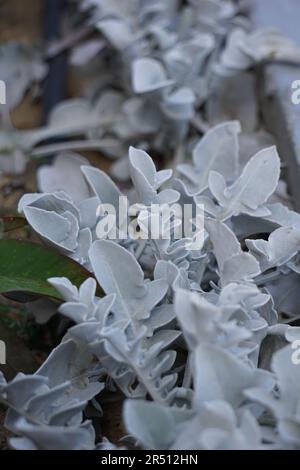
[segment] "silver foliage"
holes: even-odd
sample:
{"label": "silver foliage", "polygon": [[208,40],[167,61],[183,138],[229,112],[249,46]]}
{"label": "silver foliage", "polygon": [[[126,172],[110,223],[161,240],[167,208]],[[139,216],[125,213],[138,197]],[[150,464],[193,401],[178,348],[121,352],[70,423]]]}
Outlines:
{"label": "silver foliage", "polygon": [[[64,300],[58,311],[72,322],[61,343],[33,376],[20,374],[8,384],[0,373],[0,401],[9,408],[5,425],[15,436],[10,441],[14,449],[90,449],[113,448],[109,441],[95,446],[95,427],[82,416],[90,400],[99,412],[98,395],[105,386],[116,386],[125,394],[124,420],[128,431],[140,447],[150,449],[300,449],[299,390],[299,367],[292,362],[294,342],[300,338],[299,327],[288,325],[299,321],[300,216],[280,201],[289,201],[280,178],[280,159],[268,136],[256,127],[255,105],[252,110],[250,133],[244,134],[238,119],[220,123],[211,128],[205,119],[207,109],[220,109],[220,102],[215,103],[214,89],[224,79],[228,80],[267,60],[286,60],[299,63],[299,49],[275,31],[252,31],[234,2],[214,0],[188,1],[182,7],[179,1],[85,0],[76,2],[79,16],[95,28],[95,38],[75,47],[71,60],[77,67],[93,65],[86,96],[61,103],[54,109],[45,127],[28,131],[17,131],[8,122],[0,134],[1,170],[22,172],[29,155],[40,157],[57,153],[54,162],[37,170],[40,193],[23,195],[19,203],[19,211],[42,240],[88,268],[93,276],[77,288],[66,278],[51,278],[48,282],[59,291]],[[197,252],[187,248],[187,239],[147,240],[139,239],[109,240],[109,234],[99,241],[96,227],[103,219],[106,203],[118,208],[119,196],[128,195],[138,212],[127,217],[138,222],[142,232],[151,220],[151,204],[191,204],[193,218],[197,204],[203,204],[205,211],[205,234],[203,246]],[[7,64],[8,77],[21,68],[24,73],[10,91],[14,108],[32,83],[43,78],[45,70],[40,57],[17,49],[13,52],[20,60],[8,65],[5,48],[0,54],[0,63]],[[122,191],[110,177],[74,152],[83,149],[97,149],[115,160],[113,175],[132,182],[130,191]],[[175,158],[170,169],[158,170],[148,152]],[[55,138],[69,140],[44,146],[43,141]],[[105,292],[103,299],[96,295],[97,281]],[[39,318],[50,318],[44,308]],[[278,340],[287,346],[278,351]]]}
{"label": "silver foliage", "polygon": [[[173,190],[159,188],[173,176],[170,170],[157,171],[150,157],[146,152],[131,147],[129,157],[135,203],[149,207],[162,197],[163,201],[195,204],[199,200],[205,200],[205,208],[216,207],[216,211],[206,210],[204,243],[199,253],[187,250],[183,240],[145,241],[142,251],[139,240],[125,241],[97,240],[95,232],[96,216],[94,207],[109,202],[115,204],[122,193],[107,175],[89,165],[73,166],[78,182],[77,201],[65,192],[25,195],[19,204],[31,225],[47,243],[53,244],[72,257],[76,256],[80,231],[89,230],[91,241],[83,261],[93,271],[106,296],[100,299],[96,295],[96,281],[91,278],[78,289],[66,279],[55,278],[48,280],[61,294],[65,300],[58,310],[76,324],[67,331],[61,347],[72,344],[78,355],[77,370],[86,370],[85,377],[109,377],[129,399],[125,406],[124,417],[128,430],[145,448],[196,449],[299,448],[297,421],[293,414],[298,404],[293,388],[288,392],[291,397],[287,399],[281,371],[277,357],[284,357],[286,374],[293,369],[291,348],[276,353],[275,338],[281,336],[286,343],[298,340],[299,329],[282,323],[282,314],[298,319],[297,304],[298,294],[299,216],[279,203],[269,204],[268,199],[276,189],[279,180],[280,162],[275,148],[264,149],[250,159],[239,176],[227,173],[228,187],[225,175],[209,170],[206,190],[200,177],[194,180],[195,197],[178,179]],[[238,169],[239,155],[236,138],[239,124],[230,122],[211,131],[198,149],[199,158],[203,158],[201,149],[211,148],[226,170],[226,154],[222,155],[222,148],[208,142],[220,129],[234,153],[234,164]],[[266,344],[273,345],[268,354],[273,359],[271,371],[260,368],[261,361],[267,358]],[[66,162],[63,156],[62,163],[57,159],[51,170],[55,177],[56,166],[60,170]],[[57,382],[63,385],[71,376],[64,370],[62,379]],[[292,288],[288,298],[284,294],[287,283]],[[260,233],[270,234],[268,240],[261,239]],[[281,391],[280,400],[270,399]],[[27,437],[26,428],[18,432]],[[265,422],[266,412],[273,416]],[[48,376],[47,365],[42,375]],[[142,400],[149,396],[152,403]],[[178,347],[183,352],[178,357]],[[61,189],[68,191],[67,184]]]}

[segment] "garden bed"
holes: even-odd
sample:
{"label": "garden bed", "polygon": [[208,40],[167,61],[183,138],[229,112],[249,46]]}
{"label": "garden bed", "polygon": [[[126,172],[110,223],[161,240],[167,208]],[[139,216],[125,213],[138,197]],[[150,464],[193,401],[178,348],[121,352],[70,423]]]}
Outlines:
{"label": "garden bed", "polygon": [[[0,256],[1,274],[0,339],[7,343],[7,362],[0,376],[0,400],[8,409],[7,430],[0,431],[0,447],[22,449],[116,449],[120,447],[152,449],[299,449],[300,424],[296,412],[300,381],[295,346],[299,338],[299,266],[300,240],[298,140],[296,121],[299,110],[290,104],[290,81],[300,70],[300,43],[289,41],[280,32],[251,30],[250,17],[257,27],[277,26],[275,17],[266,22],[261,2],[241,7],[242,2],[213,0],[152,2],[135,5],[134,1],[69,1],[59,20],[44,28],[43,1],[3,2],[0,26],[0,42],[5,45],[14,40],[23,46],[8,46],[24,73],[23,83],[21,69],[10,75],[9,112],[2,112],[2,139],[0,187],[1,225]],[[107,205],[116,207],[120,197],[127,197],[132,209],[122,220],[133,224],[135,237],[109,239],[112,231],[120,229],[120,217],[106,230]],[[151,205],[192,207],[192,215],[159,212],[159,220],[169,224],[171,236],[162,240],[153,236]],[[191,233],[175,238],[176,227],[196,218],[198,205],[203,210],[204,226],[196,226],[200,240]],[[296,382],[290,396],[285,387],[290,380]],[[4,408],[0,407],[0,426],[4,429]]]}

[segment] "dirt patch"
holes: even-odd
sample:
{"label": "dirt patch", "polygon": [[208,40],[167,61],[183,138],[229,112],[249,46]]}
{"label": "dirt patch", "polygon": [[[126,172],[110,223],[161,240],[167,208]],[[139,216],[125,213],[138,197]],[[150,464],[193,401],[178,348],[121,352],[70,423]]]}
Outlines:
{"label": "dirt patch", "polygon": [[0,406],[0,449],[3,450],[8,450],[8,438],[11,437],[11,433],[5,429],[4,424],[5,419],[6,411],[3,407]]}
{"label": "dirt patch", "polygon": [[[110,441],[119,446],[123,444],[120,441],[126,434],[123,424],[122,411],[123,410],[124,398],[121,394],[117,394],[117,395],[113,401],[105,403],[103,406],[104,412],[103,418],[101,420],[102,435]],[[101,394],[99,398],[101,404]]]}
{"label": "dirt patch", "polygon": [[24,43],[31,44],[36,41],[39,41],[41,34],[41,28],[42,22],[41,22],[43,6],[43,0],[28,0],[24,1],[16,0],[2,0],[0,3],[0,42],[19,41]]}

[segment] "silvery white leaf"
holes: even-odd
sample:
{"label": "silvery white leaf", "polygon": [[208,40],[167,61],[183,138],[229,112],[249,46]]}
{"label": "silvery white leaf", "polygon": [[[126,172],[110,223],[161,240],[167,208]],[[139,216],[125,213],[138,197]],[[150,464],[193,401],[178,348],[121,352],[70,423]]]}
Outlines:
{"label": "silvery white leaf", "polygon": [[134,61],[132,67],[132,78],[133,88],[135,92],[139,94],[152,92],[163,89],[171,85],[175,82],[168,78],[165,70],[162,64],[158,61],[154,59],[150,58],[139,58]]}
{"label": "silvery white leaf", "polygon": [[[165,330],[159,331],[149,338],[147,338],[148,332],[145,326],[134,331],[131,324],[122,322],[115,322],[102,330],[102,333],[105,339],[105,349],[107,354],[117,363],[129,365],[129,372],[131,371],[131,377],[127,374],[128,378],[126,383],[124,384],[119,380],[123,378],[118,375],[118,369],[112,361],[104,357],[102,360],[103,365],[108,368],[109,372],[119,385],[124,392],[129,396],[144,397],[148,394],[156,401],[163,404],[170,404],[178,397],[182,400],[187,400],[189,395],[189,391],[176,386],[177,382],[177,374],[172,372],[172,368],[176,359],[176,351],[166,351],[164,350],[180,336],[180,332],[172,330]],[[135,382],[138,382],[138,386],[134,387]],[[112,371],[109,370],[113,367]]]}
{"label": "silvery white leaf", "polygon": [[270,148],[260,151],[249,160],[240,176],[231,186],[227,187],[224,181],[215,172],[211,172],[209,176],[209,188],[221,207],[222,211],[219,217],[225,220],[233,215],[238,215],[243,212],[250,215],[265,216],[270,214],[263,206],[276,189],[279,180],[280,172],[280,160],[275,147]]}
{"label": "silvery white leaf", "polygon": [[[33,204],[43,197],[44,195],[40,193],[27,193],[29,194],[24,194],[19,201],[18,206],[18,211],[19,215],[24,213],[24,209],[29,205]],[[67,194],[62,192],[59,192],[55,194],[57,196],[64,200],[68,202],[72,202]]]}
{"label": "silvery white leaf", "polygon": [[1,78],[6,84],[6,101],[9,109],[12,109],[19,105],[22,100],[24,95],[33,83],[40,81],[44,78],[47,72],[47,65],[42,61],[42,57],[33,49],[21,43],[8,43],[1,45],[0,50]]}
{"label": "silvery white leaf", "polygon": [[247,70],[252,65],[254,61],[252,57],[245,53],[242,49],[247,37],[247,33],[241,29],[234,29],[230,34],[227,40],[226,46],[221,56],[220,64],[221,68],[217,70],[222,74],[226,74],[229,70],[238,71]]}
{"label": "silvery white leaf", "polygon": [[239,238],[245,238],[254,235],[264,233],[270,233],[279,227],[292,227],[297,230],[300,230],[300,217],[298,213],[289,209],[281,203],[277,203],[273,204],[266,204],[266,209],[270,213],[261,217],[256,217],[248,215],[240,215],[232,219],[234,230],[236,234]]}
{"label": "silvery white leaf", "polygon": [[259,275],[261,271],[260,270],[259,264],[251,254],[243,252],[243,253],[236,255],[229,259],[224,262],[223,268],[221,274],[222,282],[224,285],[233,282],[238,282],[249,281]]}
{"label": "silvery white leaf", "polygon": [[132,180],[139,197],[142,198],[141,202],[151,204],[152,200],[156,200],[156,169],[154,163],[150,157],[146,152],[131,147],[129,153],[130,171]]}
{"label": "silvery white leaf", "polygon": [[180,288],[184,289],[188,289],[190,286],[190,282],[188,278],[188,275],[185,270],[177,267],[173,262],[169,261],[162,260],[158,260],[155,267],[154,274],[154,280],[161,279],[167,282],[170,287],[175,291]]}
{"label": "silvery white leaf", "polygon": [[275,145],[274,137],[270,134],[263,130],[261,130],[254,132],[250,132],[244,131],[239,137],[240,155],[239,153],[240,172],[243,168],[252,156],[265,148],[271,147]]}
{"label": "silvery white leaf", "polygon": [[1,398],[5,399],[12,404],[17,406],[21,408],[25,404],[32,398],[33,394],[36,394],[38,390],[46,390],[47,379],[45,378],[33,376],[27,376],[22,373],[18,373],[12,382],[8,382],[8,383],[1,386]]}
{"label": "silvery white leaf", "polygon": [[218,304],[224,307],[243,305],[249,313],[252,310],[259,310],[263,307],[269,302],[270,298],[269,294],[261,291],[256,285],[252,284],[247,284],[241,285],[232,283],[224,287],[221,292],[218,300]]}
{"label": "silvery white leaf", "polygon": [[37,207],[42,210],[49,211],[54,211],[58,213],[58,214],[62,214],[68,211],[76,217],[79,215],[77,208],[73,205],[71,197],[62,191],[54,193],[47,194],[49,193],[40,194],[42,193],[32,193],[26,194],[20,199],[18,207],[18,212],[23,213],[28,206],[32,206]]}
{"label": "silvery white leaf", "polygon": [[24,132],[20,131],[10,127],[9,129],[0,131],[0,148],[1,152],[0,165],[0,170],[5,173],[20,174],[24,172],[28,159],[28,151],[30,150],[31,144]]}
{"label": "silvery white leaf", "polygon": [[225,401],[218,400],[205,403],[199,412],[194,418],[183,423],[180,427],[180,432],[176,440],[171,448],[179,450],[183,449],[200,450],[255,450],[262,449],[262,438],[260,429],[254,416],[247,410],[239,414]]}
{"label": "silvery white leaf", "polygon": [[79,290],[66,279],[64,278],[51,278],[47,281],[59,291],[66,301],[66,302],[59,307],[59,312],[75,321],[75,323],[98,321],[101,325],[110,311],[115,300],[115,295],[113,294],[100,299],[96,298],[96,283],[95,279],[91,278],[88,279],[81,285]]}
{"label": "silvery white leaf", "polygon": [[119,205],[119,198],[122,194],[117,187],[105,172],[96,168],[89,166],[83,166],[82,171],[93,194],[99,198],[99,202],[112,204],[117,210]]}
{"label": "silvery white leaf", "polygon": [[114,312],[127,318],[139,320],[150,317],[150,314],[153,307],[160,302],[167,292],[168,286],[166,282],[161,280],[144,283],[144,273],[135,258],[124,248],[111,241],[102,240],[94,243],[90,251],[90,260],[98,282],[107,294],[116,294],[116,299],[113,308]]}
{"label": "silvery white leaf", "polygon": [[152,204],[161,204],[168,203],[170,204],[177,201],[180,194],[173,190],[165,190],[158,194],[157,191],[162,184],[172,176],[172,172],[170,171],[157,172],[152,159],[146,152],[131,147],[129,151],[129,159],[131,179],[132,179],[134,186],[139,198],[139,202],[148,206]]}
{"label": "silvery white leaf", "polygon": [[210,236],[213,246],[219,269],[221,280],[223,286],[231,282],[239,282],[248,281],[260,274],[260,267],[254,256],[248,253],[243,252],[239,243],[233,232],[222,222],[211,220],[206,220],[206,228]]}
{"label": "silvery white leaf", "polygon": [[88,369],[91,365],[92,361],[92,355],[86,350],[84,350],[72,340],[69,340],[62,343],[50,353],[47,359],[38,370],[34,376],[47,378],[50,386],[52,388],[70,380],[78,379],[74,381],[74,385],[79,386],[84,389],[90,384],[86,381],[86,377]]}
{"label": "silvery white leaf", "polygon": [[160,49],[168,49],[173,46],[176,42],[177,37],[176,33],[172,33],[171,31],[166,31],[163,27],[158,24],[153,23],[155,24],[150,25],[149,28],[149,33],[154,36],[153,37],[156,43],[159,45]]}
{"label": "silvery white leaf", "polygon": [[[165,240],[140,240],[94,241],[99,235],[97,229],[105,219],[105,204],[113,204],[118,215],[121,191],[105,173],[72,158],[41,170],[45,194],[27,194],[20,200],[19,209],[43,239],[92,271],[108,295],[100,299],[96,295],[96,281],[90,278],[78,289],[65,279],[50,279],[65,299],[59,310],[77,324],[68,329],[62,341],[34,376],[20,375],[8,385],[0,373],[0,401],[10,408],[5,424],[20,437],[12,438],[11,445],[19,449],[96,449],[94,427],[90,422],[83,422],[83,411],[89,417],[92,403],[99,412],[96,396],[105,385],[98,381],[105,375],[107,387],[117,386],[125,396],[136,399],[125,405],[125,417],[129,430],[144,448],[170,449],[299,449],[299,402],[297,388],[298,373],[292,363],[299,360],[298,348],[293,349],[299,336],[299,327],[290,327],[299,322],[299,260],[297,234],[300,229],[300,216],[276,201],[291,205],[283,181],[279,180],[280,162],[274,147],[265,149],[273,140],[256,126],[256,98],[252,85],[232,89],[233,97],[225,111],[232,110],[231,118],[242,119],[251,133],[241,134],[239,121],[225,122],[209,130],[209,121],[231,94],[225,90],[251,75],[245,71],[257,63],[281,58],[299,62],[299,49],[273,31],[252,31],[235,2],[228,0],[190,0],[184,4],[179,0],[151,1],[84,0],[75,4],[74,25],[80,18],[83,34],[95,25],[94,45],[88,49],[79,47],[80,60],[95,59],[80,72],[84,80],[83,98],[60,103],[54,110],[47,126],[27,131],[5,128],[0,136],[1,168],[22,170],[30,155],[36,157],[70,149],[99,149],[110,158],[119,159],[116,167],[124,182],[124,192],[133,206],[130,214],[145,232],[151,219],[151,204],[191,204],[191,215],[184,217],[195,218],[197,204],[204,204],[206,232],[201,250],[191,250],[190,239],[176,238],[174,233]],[[148,151],[163,164],[174,154],[173,168],[179,165],[181,180],[176,180],[172,190],[162,186],[172,178],[172,170],[157,171]],[[30,76],[42,76],[27,67],[19,96]],[[63,139],[63,144],[46,144],[52,138]],[[170,216],[161,217],[164,232]],[[273,353],[288,342],[291,349]],[[172,231],[177,225],[179,216],[171,219]],[[192,165],[183,159],[194,152]],[[126,156],[129,143],[137,146]],[[68,192],[70,175],[74,186]],[[128,187],[130,173],[134,187]],[[250,251],[244,251],[246,237]],[[268,373],[272,361],[274,374]],[[103,54],[96,54],[104,44]],[[85,140],[72,140],[77,135]]]}
{"label": "silvery white leaf", "polygon": [[188,88],[183,88],[179,89],[167,96],[162,104],[162,108],[165,114],[169,117],[173,119],[177,119],[182,120],[191,119],[194,114],[194,110],[195,96],[193,92]]}
{"label": "silvery white leaf", "polygon": [[155,308],[152,312],[150,318],[145,320],[144,323],[148,331],[151,333],[154,331],[172,323],[175,318],[175,310],[173,304],[164,304]]}
{"label": "silvery white leaf", "polygon": [[46,127],[30,131],[30,138],[32,145],[35,145],[46,139],[63,136],[62,137],[85,134],[88,130],[99,126],[100,117],[97,113],[93,111],[89,102],[83,98],[79,99],[72,99],[61,102],[55,107],[51,113]]}
{"label": "silvery white leaf", "polygon": [[95,7],[97,11],[97,16],[104,17],[109,17],[127,19],[131,18],[131,16],[135,14],[138,8],[138,4],[137,0],[125,0],[121,3],[116,0],[106,1],[108,0],[87,0],[79,7],[84,10],[91,7]]}
{"label": "silvery white leaf", "polygon": [[86,42],[75,47],[74,48],[71,53],[70,60],[71,65],[76,66],[84,66],[97,55],[98,55],[101,50],[103,50],[105,43],[104,41],[97,39],[87,40]]}
{"label": "silvery white leaf", "polygon": [[296,341],[300,339],[300,327],[292,326],[293,327],[288,326],[285,334],[285,338],[290,342]]}
{"label": "silvery white leaf", "polygon": [[183,331],[186,340],[190,350],[194,350],[198,344],[214,339],[216,332],[214,325],[221,320],[221,309],[202,298],[197,293],[193,293],[179,289],[175,295],[175,309],[177,317]]}
{"label": "silvery white leaf", "polygon": [[[15,448],[46,449],[66,448],[71,449],[93,449],[95,436],[93,428],[90,422],[82,422],[82,413],[87,401],[99,393],[104,388],[101,383],[89,383],[89,379],[80,384],[79,379],[70,381],[77,372],[70,360],[76,353],[76,347],[73,342],[69,341],[55,349],[46,362],[35,375],[27,376],[20,374],[11,382],[1,387],[0,394],[0,401],[4,392],[5,399],[11,407],[6,418],[6,427],[13,432],[23,437],[19,439],[14,437],[12,444]],[[91,364],[91,355],[90,361],[84,365]],[[59,442],[56,440],[59,434]]]}
{"label": "silvery white leaf", "polygon": [[218,0],[202,0],[200,4],[195,0],[191,0],[191,2],[195,7],[197,12],[202,18],[206,18],[206,20],[210,22],[215,21],[227,19],[231,18],[235,13],[236,7],[231,1],[227,1],[223,2]]}
{"label": "silvery white leaf", "polygon": [[246,244],[251,254],[256,258],[260,265],[261,271],[263,272],[271,268],[280,266],[287,263],[291,258],[295,256],[300,249],[300,231],[299,231],[292,227],[281,227],[270,234],[268,241],[262,240],[246,240]]}
{"label": "silvery white leaf", "polygon": [[[254,210],[267,201],[276,188],[278,182],[280,171],[280,162],[275,146],[257,153],[254,157],[253,156],[244,169],[241,175],[235,183],[226,191],[225,198],[233,199],[238,198],[241,203]],[[264,181],[264,185],[259,183]],[[254,182],[255,177],[256,178],[255,185]]]}
{"label": "silvery white leaf", "polygon": [[214,248],[214,252],[220,271],[223,268],[225,261],[231,258],[231,257],[242,253],[241,247],[239,242],[235,235],[228,226],[221,222],[212,220],[206,220],[205,227],[209,234],[210,238]]}
{"label": "silvery white leaf", "polygon": [[92,234],[90,229],[89,228],[85,228],[81,230],[80,230],[78,234],[76,250],[72,253],[68,255],[80,264],[81,264],[90,270],[89,255],[89,251],[91,247],[92,243]]}
{"label": "silvery white leaf", "polygon": [[172,47],[167,50],[164,55],[164,62],[169,74],[180,84],[191,87],[196,94],[199,95],[199,90],[197,86],[197,78],[201,77],[202,68],[205,60],[212,50],[215,44],[215,40],[212,34],[198,32],[193,32],[192,38],[184,39],[178,42]]}
{"label": "silvery white leaf", "polygon": [[[176,292],[175,301],[175,310],[182,330],[190,350],[193,351],[200,344],[215,344],[230,351],[234,354],[240,357],[246,357],[252,352],[250,346],[250,340],[253,344],[252,348],[256,348],[261,342],[267,334],[268,325],[264,318],[261,318],[258,312],[258,306],[254,305],[250,298],[249,290],[245,292],[242,297],[233,301],[234,293],[234,289],[239,292],[239,285],[228,284],[227,291],[217,302],[205,298],[205,295],[181,290]],[[232,299],[229,304],[224,300],[228,293]],[[264,306],[267,300],[257,298],[256,302],[262,302]],[[256,292],[256,297],[260,291]]]}
{"label": "silvery white leaf", "polygon": [[263,29],[255,31],[249,35],[241,46],[244,52],[254,58],[257,63],[267,59],[274,60],[285,60],[299,63],[300,59],[300,51],[298,46],[291,40],[283,36],[279,31],[270,29]]}
{"label": "silvery white leaf", "polygon": [[[98,208],[97,206],[96,199],[90,200],[90,208],[89,215],[91,211],[90,220],[90,224],[96,224],[97,220],[100,215],[99,211],[101,208],[101,204],[108,204],[114,207],[116,218],[116,223],[118,228],[121,229],[122,225],[127,219],[127,213],[122,214],[120,210],[120,198],[122,195],[118,188],[108,175],[103,171],[93,167],[83,166],[82,171],[92,192],[98,199]],[[85,209],[82,205],[80,209]],[[104,213],[106,210],[104,205],[104,207]]]}
{"label": "silvery white leaf", "polygon": [[49,243],[64,250],[73,251],[77,248],[77,238],[79,231],[78,222],[72,213],[66,211],[64,214],[60,215],[53,212],[52,213],[36,207],[27,206],[24,210],[25,216],[29,223],[36,232]]}
{"label": "silvery white leaf", "polygon": [[233,179],[237,175],[238,167],[238,135],[241,130],[240,123],[233,121],[218,125],[207,132],[194,149],[193,154],[193,166],[187,165],[179,165],[177,169],[190,183],[194,188],[194,194],[202,191],[207,188],[209,174],[211,170],[218,171],[227,181]]}
{"label": "silvery white leaf", "polygon": [[230,405],[224,401],[212,401],[204,404],[199,413],[194,413],[190,411],[176,408],[167,408],[144,401],[132,401],[125,402],[124,417],[127,429],[146,449],[200,450],[243,449],[258,449],[261,445],[261,437],[259,428],[254,417],[248,411],[244,412],[238,418]]}
{"label": "silvery white leaf", "polygon": [[[87,422],[87,424],[80,427],[66,427],[52,426],[47,429],[41,426],[42,427],[35,426],[27,422],[21,422],[19,426],[15,429],[18,433],[23,434],[32,442],[31,447],[38,450],[90,450],[94,449],[94,445],[95,437],[94,430],[91,424]],[[14,438],[12,441],[13,448],[22,450],[24,443],[24,441],[19,442],[19,438]]]}
{"label": "silvery white leaf", "polygon": [[79,212],[80,228],[93,230],[95,228],[98,218],[97,212],[99,209],[100,201],[99,203],[99,198],[97,196],[81,200],[77,203],[77,207]]}
{"label": "silvery white leaf", "polygon": [[112,176],[121,182],[124,182],[130,180],[130,176],[129,161],[127,157],[127,156],[123,158],[121,158],[113,164],[111,171]]}
{"label": "silvery white leaf", "polygon": [[271,214],[265,218],[271,222],[272,222],[278,226],[289,227],[293,227],[298,230],[300,230],[300,217],[299,213],[291,210],[280,203],[274,204],[268,204],[267,207]]}
{"label": "silvery white leaf", "polygon": [[67,127],[77,125],[78,129],[81,124],[86,124],[86,121],[91,119],[89,102],[83,99],[74,99],[62,102],[54,108],[49,118],[49,123],[50,127]]}
{"label": "silvery white leaf", "polygon": [[98,22],[96,26],[97,28],[112,45],[114,47],[119,50],[122,50],[126,48],[132,43],[138,39],[131,29],[129,24],[127,24],[123,21],[118,19],[106,19]]}
{"label": "silvery white leaf", "polygon": [[245,400],[244,391],[257,385],[268,391],[272,389],[274,382],[271,374],[266,371],[255,369],[236,358],[230,353],[212,345],[199,345],[195,352],[193,367],[195,371],[195,385],[194,406],[199,409],[204,402],[214,400],[225,400],[234,407],[240,406]]}
{"label": "silvery white leaf", "polygon": [[176,434],[177,426],[191,416],[191,412],[187,410],[176,408],[164,407],[155,403],[151,403],[140,400],[126,400],[124,408],[124,418],[126,427],[129,433],[137,439],[145,448],[152,449],[168,449],[176,438]]}
{"label": "silvery white leaf", "polygon": [[45,165],[39,168],[37,174],[39,190],[48,193],[59,191],[63,191],[69,194],[75,203],[89,197],[89,191],[80,169],[81,165],[88,165],[88,161],[84,158],[78,155],[71,153],[64,153],[66,154],[61,154],[56,157],[52,165]]}
{"label": "silvery white leaf", "polygon": [[109,126],[108,128],[110,131],[110,126],[112,126],[114,122],[117,118],[120,112],[124,102],[124,96],[119,92],[115,90],[104,90],[96,101],[94,105],[94,111],[97,116],[101,119],[102,126]]}
{"label": "silvery white leaf", "polygon": [[[53,279],[48,279],[49,282],[53,281],[53,285],[55,285],[55,287],[60,293],[67,302],[72,302],[77,300],[78,298],[78,291],[76,287],[66,278],[51,278]],[[55,281],[56,280],[59,282],[55,283]]]}
{"label": "silvery white leaf", "polygon": [[120,450],[128,450],[125,446],[119,447],[114,444],[107,439],[105,438],[103,438],[102,442],[99,444],[97,444],[95,450],[108,451],[110,451],[115,450],[113,451]]}
{"label": "silvery white leaf", "polygon": [[286,60],[299,63],[300,57],[300,51],[296,44],[292,41],[283,37],[280,32],[269,29],[258,30],[251,33],[247,33],[241,29],[234,29],[229,37],[226,47],[221,58],[221,67],[218,72],[224,73],[239,70],[246,70],[252,65],[260,62],[264,60]]}
{"label": "silvery white leaf", "polygon": [[294,352],[290,345],[276,352],[273,357],[272,362],[272,368],[277,378],[277,386],[279,391],[277,397],[271,394],[257,388],[247,390],[247,396],[253,400],[256,401],[272,411],[278,421],[277,426],[281,439],[285,444],[299,449],[300,445],[299,436],[300,429],[299,406],[299,388],[300,384],[299,371],[299,365],[292,361]]}

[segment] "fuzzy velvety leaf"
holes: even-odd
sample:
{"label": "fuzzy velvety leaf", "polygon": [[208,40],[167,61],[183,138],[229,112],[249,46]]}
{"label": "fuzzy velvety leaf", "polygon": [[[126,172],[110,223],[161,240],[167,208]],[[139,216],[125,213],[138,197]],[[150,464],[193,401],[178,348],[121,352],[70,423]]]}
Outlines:
{"label": "fuzzy velvety leaf", "polygon": [[[17,292],[24,292],[61,299],[61,295],[48,283],[48,279],[55,276],[66,277],[75,285],[79,287],[91,274],[84,268],[72,260],[58,253],[52,249],[29,242],[14,240],[0,240],[0,293]],[[102,295],[102,290],[98,287],[98,295]]]}
{"label": "fuzzy velvety leaf", "polygon": [[222,175],[225,181],[233,180],[237,176],[238,168],[238,162],[239,148],[238,137],[241,131],[240,123],[236,121],[229,121],[218,125],[208,131],[202,139],[198,143],[194,149],[193,154],[193,165],[185,164],[179,165],[177,169],[187,180],[190,188],[193,193],[198,193],[207,188],[210,171],[216,171]]}
{"label": "fuzzy velvety leaf", "polygon": [[14,331],[6,326],[3,321],[0,321],[0,336],[1,340],[5,342],[6,346],[6,364],[1,366],[1,370],[4,374],[7,380],[10,380],[14,378],[18,372],[28,373],[29,374],[34,373],[38,366],[37,358],[25,345],[17,336]]}

